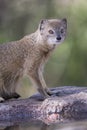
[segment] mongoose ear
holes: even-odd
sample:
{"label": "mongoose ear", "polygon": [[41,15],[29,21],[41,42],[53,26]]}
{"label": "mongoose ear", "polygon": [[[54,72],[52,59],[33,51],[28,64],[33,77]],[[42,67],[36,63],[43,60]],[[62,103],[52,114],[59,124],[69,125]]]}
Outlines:
{"label": "mongoose ear", "polygon": [[47,19],[43,19],[40,21],[39,28],[41,30],[43,30],[45,26],[48,22],[48,20]]}
{"label": "mongoose ear", "polygon": [[64,17],[61,21],[64,27],[67,28],[67,19],[65,18]]}

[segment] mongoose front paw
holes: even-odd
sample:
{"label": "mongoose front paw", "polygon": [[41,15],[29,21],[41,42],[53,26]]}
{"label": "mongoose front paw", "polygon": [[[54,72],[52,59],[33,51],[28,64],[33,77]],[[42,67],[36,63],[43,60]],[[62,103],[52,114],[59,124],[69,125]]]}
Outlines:
{"label": "mongoose front paw", "polygon": [[47,87],[45,90],[49,97],[50,95],[51,97],[52,93]]}

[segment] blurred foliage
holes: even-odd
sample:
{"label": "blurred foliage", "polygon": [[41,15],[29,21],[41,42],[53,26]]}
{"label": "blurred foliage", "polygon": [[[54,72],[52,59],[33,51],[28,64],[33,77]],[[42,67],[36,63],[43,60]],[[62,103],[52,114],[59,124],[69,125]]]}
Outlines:
{"label": "blurred foliage", "polygon": [[[56,0],[0,0],[0,41],[1,43],[6,42],[13,40],[17,40],[29,33],[30,33],[34,32],[37,28],[40,20],[44,18],[61,18],[66,17],[68,22],[68,28],[67,37],[64,43],[57,48],[54,52],[47,64],[45,68],[45,74],[44,74],[47,84],[52,87],[66,85],[87,86],[87,0],[60,0],[62,1]],[[27,78],[25,78],[22,86],[26,86],[28,90],[28,88],[29,84]],[[23,92],[26,89],[24,88]],[[33,88],[30,89],[33,91]]]}

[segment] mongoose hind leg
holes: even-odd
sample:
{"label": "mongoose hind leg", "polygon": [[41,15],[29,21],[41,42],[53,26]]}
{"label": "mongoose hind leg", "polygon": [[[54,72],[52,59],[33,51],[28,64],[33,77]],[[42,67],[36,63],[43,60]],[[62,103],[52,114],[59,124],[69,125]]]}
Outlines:
{"label": "mongoose hind leg", "polygon": [[0,103],[4,102],[4,98],[0,97]]}
{"label": "mongoose hind leg", "polygon": [[16,98],[15,99],[22,97],[20,95],[15,92],[15,93],[12,94],[12,98]]}
{"label": "mongoose hind leg", "polygon": [[20,96],[20,95],[15,92],[10,95],[5,95],[2,97],[6,100],[12,99],[16,99],[22,96]]}

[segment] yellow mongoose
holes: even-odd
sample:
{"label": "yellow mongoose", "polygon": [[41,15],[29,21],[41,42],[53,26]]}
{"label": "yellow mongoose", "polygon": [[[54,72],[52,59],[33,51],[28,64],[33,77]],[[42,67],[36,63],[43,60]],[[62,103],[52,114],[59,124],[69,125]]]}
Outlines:
{"label": "yellow mongoose", "polygon": [[65,19],[44,19],[46,20],[41,20],[41,21],[37,30],[37,31],[31,34],[24,37],[20,40],[12,42],[10,42],[6,44],[1,44],[0,47],[0,100],[4,99],[17,98],[20,96],[20,95],[16,93],[16,88],[21,77],[25,74],[29,75],[30,78],[37,87],[37,90],[45,97],[47,97],[52,94],[51,93],[47,88],[46,84],[43,77],[43,71],[44,65],[50,55],[50,54],[54,49],[54,48],[62,42],[64,41],[66,35],[67,25],[67,20]]}

